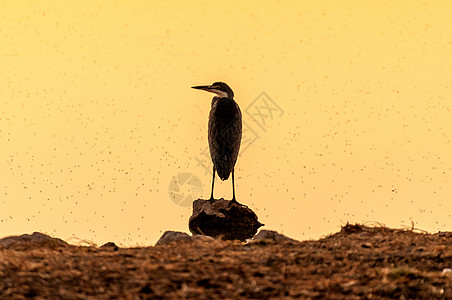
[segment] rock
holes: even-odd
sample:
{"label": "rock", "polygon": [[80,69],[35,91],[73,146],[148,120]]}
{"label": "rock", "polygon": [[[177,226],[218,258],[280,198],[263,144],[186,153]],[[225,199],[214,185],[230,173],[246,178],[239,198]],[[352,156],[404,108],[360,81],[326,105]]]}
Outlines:
{"label": "rock", "polygon": [[197,235],[191,236],[186,233],[182,232],[170,231],[166,231],[158,241],[157,240],[156,246],[159,245],[167,244],[173,242],[178,242],[197,241],[210,242],[214,239],[212,237],[203,235]]}
{"label": "rock", "polygon": [[162,245],[177,241],[189,241],[193,238],[191,236],[186,233],[173,231],[166,231],[158,241],[157,240],[156,246],[158,245]]}
{"label": "rock", "polygon": [[117,251],[120,248],[113,242],[108,242],[103,245],[99,247],[101,249]]}
{"label": "rock", "polygon": [[264,225],[259,222],[257,216],[252,210],[245,206],[234,204],[229,205],[231,202],[223,199],[216,199],[211,202],[207,200],[198,199],[193,202],[193,213],[189,220],[189,229],[192,234],[200,234],[215,237],[220,237],[226,240],[237,240],[244,241],[254,236],[259,228]]}
{"label": "rock", "polygon": [[62,240],[58,238],[53,238],[47,235],[35,231],[32,235],[25,234],[18,236],[11,236],[0,239],[0,247],[9,247],[16,244],[35,243],[43,244],[53,246],[65,246],[70,245]]}
{"label": "rock", "polygon": [[298,242],[295,240],[290,238],[278,233],[278,232],[270,230],[261,230],[252,240],[254,241],[269,240],[277,242],[288,242],[286,241],[294,242]]}

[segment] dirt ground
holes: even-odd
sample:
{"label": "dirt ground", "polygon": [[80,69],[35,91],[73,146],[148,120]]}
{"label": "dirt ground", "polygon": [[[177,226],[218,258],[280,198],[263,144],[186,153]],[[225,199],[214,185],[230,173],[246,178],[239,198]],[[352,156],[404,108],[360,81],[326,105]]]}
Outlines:
{"label": "dirt ground", "polygon": [[260,299],[265,298],[368,299],[452,299],[452,233],[425,234],[410,230],[390,229],[383,227],[367,227],[360,225],[346,225],[337,233],[317,241],[291,242],[278,243],[268,240],[246,243],[217,240],[200,240],[174,243],[152,247],[121,249],[72,246],[53,242],[39,242],[19,243],[0,247],[0,299],[34,298],[39,299],[148,299],[171,298],[178,299],[247,298]]}

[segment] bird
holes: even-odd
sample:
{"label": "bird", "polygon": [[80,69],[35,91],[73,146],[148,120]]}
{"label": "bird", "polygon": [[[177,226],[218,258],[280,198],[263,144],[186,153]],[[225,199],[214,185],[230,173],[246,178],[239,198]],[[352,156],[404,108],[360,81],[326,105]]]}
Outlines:
{"label": "bird", "polygon": [[213,173],[211,194],[210,199],[212,203],[214,199],[213,195],[214,189],[215,174],[216,172],[222,181],[227,180],[232,173],[232,177],[233,197],[229,204],[230,205],[234,203],[238,205],[243,205],[236,201],[235,192],[234,169],[240,149],[242,134],[242,115],[239,106],[234,99],[234,92],[225,82],[216,82],[210,85],[198,86],[194,86],[191,88],[202,90],[216,94],[213,98],[211,104],[211,109],[209,114],[208,129],[208,138],[210,154],[213,164]]}

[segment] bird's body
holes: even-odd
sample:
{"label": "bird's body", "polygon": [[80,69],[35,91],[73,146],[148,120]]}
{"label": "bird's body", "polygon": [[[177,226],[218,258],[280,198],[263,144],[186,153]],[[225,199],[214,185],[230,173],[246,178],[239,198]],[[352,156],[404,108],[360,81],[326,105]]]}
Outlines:
{"label": "bird's body", "polygon": [[234,173],[234,167],[239,153],[242,134],[242,118],[240,109],[237,103],[233,100],[234,93],[227,84],[221,82],[217,82],[209,86],[198,86],[192,88],[200,89],[215,93],[218,95],[212,99],[211,108],[208,125],[208,137],[210,154],[213,164],[213,172],[211,200],[214,200],[213,195],[215,172],[217,172],[219,177],[223,180],[227,180],[232,173],[233,193],[232,203],[238,203],[235,198]]}
{"label": "bird's body", "polygon": [[240,108],[233,99],[214,97],[209,117],[208,130],[208,136],[210,153],[215,169],[222,180],[227,180],[234,168],[238,155],[240,147],[242,132],[242,118]]}

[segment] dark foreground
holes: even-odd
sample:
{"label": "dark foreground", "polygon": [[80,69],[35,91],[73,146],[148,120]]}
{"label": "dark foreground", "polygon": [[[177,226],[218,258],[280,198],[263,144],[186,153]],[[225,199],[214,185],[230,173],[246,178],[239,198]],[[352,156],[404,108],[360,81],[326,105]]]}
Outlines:
{"label": "dark foreground", "polygon": [[70,246],[54,242],[40,242],[18,243],[0,248],[0,298],[71,299],[109,299],[124,298],[128,299],[189,298],[193,299],[294,297],[320,299],[383,299],[387,298],[404,299],[452,299],[452,233],[422,234],[407,230],[395,230],[382,227],[371,228],[358,225],[347,225],[338,233],[317,241],[275,243],[271,241],[259,241],[246,244],[238,242],[199,240],[175,243],[153,247],[121,249]]}

